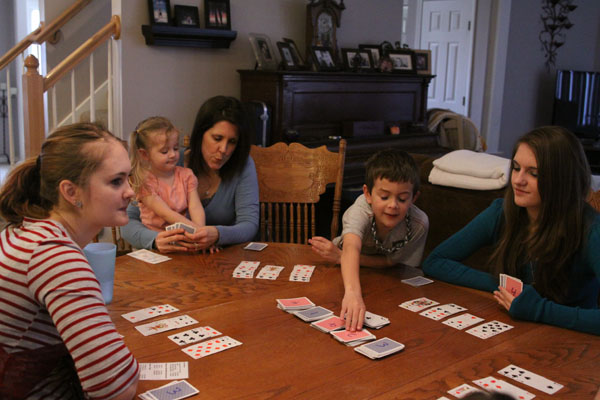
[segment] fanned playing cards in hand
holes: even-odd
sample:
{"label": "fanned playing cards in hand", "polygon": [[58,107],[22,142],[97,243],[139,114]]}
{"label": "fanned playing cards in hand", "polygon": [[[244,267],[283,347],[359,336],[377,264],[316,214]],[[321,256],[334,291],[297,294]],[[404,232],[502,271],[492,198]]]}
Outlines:
{"label": "fanned playing cards in hand", "polygon": [[178,309],[168,304],[163,304],[142,309],[124,314],[122,314],[122,317],[129,321],[133,323],[139,322],[162,315],[174,312],[179,311]]}
{"label": "fanned playing cards in hand", "polygon": [[220,336],[222,333],[209,326],[204,326],[195,328],[168,336],[169,339],[180,346],[193,343],[207,339],[213,337]]}
{"label": "fanned playing cards in hand", "polygon": [[137,326],[135,328],[145,336],[152,335],[170,330],[176,329],[191,325],[199,323],[198,321],[187,315],[182,315],[176,317],[160,320],[150,323]]}
{"label": "fanned playing cards in hand", "polygon": [[235,278],[252,279],[254,272],[258,267],[260,263],[259,261],[243,261],[233,270],[233,277]]}
{"label": "fanned playing cards in hand", "polygon": [[405,346],[401,343],[385,337],[363,345],[359,346],[354,349],[355,351],[368,357],[372,359],[378,359],[403,350]]}
{"label": "fanned playing cards in hand", "polygon": [[181,350],[186,354],[187,354],[194,359],[205,357],[241,345],[242,343],[228,336],[223,336],[221,337],[201,342],[185,348]]}
{"label": "fanned playing cards in hand", "polygon": [[306,265],[294,265],[293,269],[289,279],[290,281],[309,282],[316,266]]}
{"label": "fanned playing cards in hand", "polygon": [[500,277],[500,286],[506,288],[515,298],[522,292],[523,288],[523,283],[520,279],[504,274],[500,274],[499,279]]}

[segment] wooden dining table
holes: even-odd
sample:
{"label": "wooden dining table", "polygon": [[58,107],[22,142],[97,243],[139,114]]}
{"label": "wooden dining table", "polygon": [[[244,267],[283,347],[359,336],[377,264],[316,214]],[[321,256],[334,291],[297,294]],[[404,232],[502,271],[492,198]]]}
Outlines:
{"label": "wooden dining table", "polygon": [[[362,268],[360,273],[363,296],[368,311],[390,318],[391,323],[378,330],[368,329],[378,338],[388,337],[405,345],[404,351],[376,360],[369,359],[293,315],[276,307],[276,299],[306,296],[316,304],[339,313],[344,290],[339,266],[327,262],[311,251],[308,245],[270,243],[260,252],[243,249],[243,244],[228,247],[215,254],[168,254],[171,260],[157,264],[150,264],[128,256],[117,257],[113,301],[108,307],[112,319],[126,344],[140,363],[189,362],[189,383],[198,389],[197,399],[436,399],[442,396],[454,399],[447,391],[464,383],[474,386],[473,380],[494,376],[530,392],[540,399],[593,399],[600,386],[600,337],[537,323],[515,320],[494,301],[492,294],[437,281],[420,287],[411,287],[400,280],[422,274],[420,269],[403,266],[384,269]],[[198,321],[199,326],[209,326],[241,342],[242,346],[194,360],[167,336],[190,327],[145,337],[121,314],[160,304],[170,304],[180,310],[163,318],[187,314]],[[497,320],[515,327],[488,339],[482,339],[399,307],[402,302],[424,296],[441,304],[455,303],[487,321]],[[498,371],[511,363],[564,385],[556,394],[550,395],[500,375]],[[261,261],[258,271],[266,264],[286,267],[276,280],[233,278],[232,272],[241,261]],[[309,282],[293,282],[288,279],[295,264],[307,264],[317,266]],[[138,394],[162,385],[168,381],[143,381],[138,383]]]}

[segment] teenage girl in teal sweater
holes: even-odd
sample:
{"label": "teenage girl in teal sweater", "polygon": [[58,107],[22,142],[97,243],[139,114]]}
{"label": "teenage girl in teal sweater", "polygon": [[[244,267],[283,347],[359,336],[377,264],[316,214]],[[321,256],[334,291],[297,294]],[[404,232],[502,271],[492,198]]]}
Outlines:
{"label": "teenage girl in teal sweater", "polygon": [[[510,180],[504,199],[498,199],[460,231],[439,245],[424,262],[423,269],[426,274],[448,282],[493,292],[496,300],[515,318],[541,322],[590,333],[600,335],[600,310],[597,305],[600,288],[600,216],[586,201],[590,188],[590,169],[579,141],[571,132],[559,127],[542,127],[529,132],[518,141],[513,152]],[[488,266],[489,273],[467,267],[460,262],[485,245],[494,245]],[[498,286],[500,272],[519,278],[524,282],[523,292],[515,298],[505,289]]]}

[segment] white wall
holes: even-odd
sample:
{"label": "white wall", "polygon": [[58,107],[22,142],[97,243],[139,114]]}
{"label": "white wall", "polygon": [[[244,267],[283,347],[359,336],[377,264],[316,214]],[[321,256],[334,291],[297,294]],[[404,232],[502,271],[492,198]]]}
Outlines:
{"label": "white wall", "polygon": [[[240,96],[240,83],[237,69],[253,69],[255,61],[248,39],[248,33],[262,33],[270,36],[273,45],[283,37],[293,38],[301,52],[305,45],[306,0],[231,0],[232,30],[237,31],[237,39],[232,42],[230,49],[207,49],[176,47],[146,46],[141,31],[141,25],[148,24],[147,0],[122,0],[123,124],[125,138],[134,128],[137,123],[148,116],[163,115],[169,118],[185,133],[190,133],[197,110],[206,99],[216,95]],[[400,40],[401,32],[400,20],[402,7],[402,0],[345,0],[346,10],[342,12],[341,25],[338,31],[338,47],[352,47],[362,43],[379,43],[384,40]],[[177,0],[178,4],[198,5],[198,1]],[[202,6],[200,12],[202,21]]]}

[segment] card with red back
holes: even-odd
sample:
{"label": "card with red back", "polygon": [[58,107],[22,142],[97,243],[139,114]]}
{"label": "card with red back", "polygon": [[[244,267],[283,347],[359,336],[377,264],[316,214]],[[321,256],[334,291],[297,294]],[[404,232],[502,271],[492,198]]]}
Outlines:
{"label": "card with red back", "polygon": [[304,309],[314,307],[315,305],[311,300],[306,297],[300,297],[298,298],[276,299],[277,303],[284,309]]}
{"label": "card with red back", "polygon": [[523,288],[523,283],[520,279],[512,277],[507,275],[506,277],[505,288],[515,297],[516,297],[522,292]]}
{"label": "card with red back", "polygon": [[339,331],[334,331],[330,333],[339,340],[345,343],[359,340],[374,337],[372,334],[365,329],[360,330],[352,332],[347,330]]}
{"label": "card with red back", "polygon": [[312,324],[310,325],[324,332],[328,333],[332,331],[343,329],[345,326],[345,320],[337,316],[331,316],[324,319],[310,323]]}

